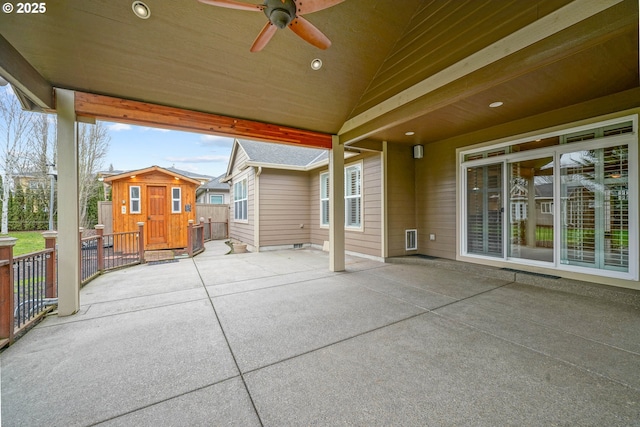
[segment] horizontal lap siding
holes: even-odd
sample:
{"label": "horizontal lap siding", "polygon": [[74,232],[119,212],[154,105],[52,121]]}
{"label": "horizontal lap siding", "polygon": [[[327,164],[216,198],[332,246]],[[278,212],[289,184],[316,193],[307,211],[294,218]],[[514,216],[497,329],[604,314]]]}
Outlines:
{"label": "horizontal lap siding", "polygon": [[[362,231],[345,230],[345,250],[378,257],[382,256],[381,241],[381,222],[382,218],[381,203],[382,194],[381,189],[382,182],[381,156],[374,154],[350,159],[346,162],[346,166],[354,164],[358,159],[362,159],[362,197],[363,227]],[[319,176],[328,170],[324,169],[311,174],[309,193],[311,197],[310,219],[311,225],[311,242],[316,245],[322,246],[324,242],[329,240],[329,227],[320,227],[320,191]]]}
{"label": "horizontal lap siding", "polygon": [[[247,159],[246,155],[243,150],[239,149],[234,160],[234,168],[232,172],[233,179],[230,188],[230,198],[231,196],[230,209],[229,230],[230,238],[254,246],[254,212],[255,176],[255,172],[253,168],[249,168],[246,170],[239,170],[236,165],[241,165],[245,163]],[[247,203],[248,211],[247,216],[248,222],[235,221],[235,208],[234,204],[235,198],[233,184],[246,176],[247,178],[247,187],[248,199]]]}
{"label": "horizontal lap siding", "polygon": [[[424,158],[419,161],[424,162],[424,167],[417,168],[416,175],[418,184],[417,201],[417,214],[419,227],[418,240],[418,251],[423,254],[445,258],[456,259],[456,208],[457,204],[456,191],[456,147],[449,144],[436,143],[426,145]],[[428,239],[430,234],[435,234],[436,239],[432,241]]]}
{"label": "horizontal lap siding", "polygon": [[412,147],[407,145],[389,144],[387,158],[387,171],[388,175],[387,184],[388,239],[388,253],[389,257],[406,255],[405,244],[405,230],[417,228],[415,200],[415,167],[423,168],[425,158],[418,160],[412,158]]}
{"label": "horizontal lap siding", "polygon": [[260,218],[260,247],[271,246],[291,245],[299,243],[305,244],[310,242],[310,213],[309,174],[305,172],[264,169],[259,178]]}

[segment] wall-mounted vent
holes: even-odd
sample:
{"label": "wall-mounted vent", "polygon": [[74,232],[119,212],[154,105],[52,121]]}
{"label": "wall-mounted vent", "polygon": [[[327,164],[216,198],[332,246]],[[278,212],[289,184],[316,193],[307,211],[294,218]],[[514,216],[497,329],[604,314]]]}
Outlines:
{"label": "wall-mounted vent", "polygon": [[412,250],[417,250],[417,230],[415,229],[408,229],[410,230],[405,230],[405,248],[407,251]]}
{"label": "wall-mounted vent", "polygon": [[295,249],[299,249],[303,248],[303,244],[301,243],[297,243],[293,245],[294,250]]}

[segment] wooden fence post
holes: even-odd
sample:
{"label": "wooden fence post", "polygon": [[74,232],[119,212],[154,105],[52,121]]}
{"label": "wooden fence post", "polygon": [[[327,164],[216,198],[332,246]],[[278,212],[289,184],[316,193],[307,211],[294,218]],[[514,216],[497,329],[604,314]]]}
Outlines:
{"label": "wooden fence post", "polygon": [[1,237],[0,240],[0,347],[7,343],[11,344],[13,342],[14,326],[14,289],[13,266],[13,247],[18,239],[11,237]]}
{"label": "wooden fence post", "polygon": [[210,240],[214,240],[213,228],[212,219],[211,217],[208,217],[208,221],[209,233]]}
{"label": "wooden fence post", "polygon": [[56,273],[57,264],[56,260],[57,256],[56,244],[58,231],[46,231],[42,233],[45,240],[45,249],[51,249],[52,251],[47,256],[46,262],[45,289],[45,298],[57,298],[57,271]]}
{"label": "wooden fence post", "polygon": [[103,239],[104,231],[105,226],[101,224],[94,225],[98,237],[96,242],[97,246],[98,267],[98,271],[101,272],[104,270],[104,243]]}
{"label": "wooden fence post", "polygon": [[137,222],[139,235],[138,238],[138,249],[140,262],[141,264],[145,263],[145,246],[144,227],[145,223],[143,222]]}
{"label": "wooden fence post", "polygon": [[193,257],[193,228],[194,220],[189,219],[191,220],[188,220],[188,230],[187,243],[188,249],[187,247],[189,257]]}

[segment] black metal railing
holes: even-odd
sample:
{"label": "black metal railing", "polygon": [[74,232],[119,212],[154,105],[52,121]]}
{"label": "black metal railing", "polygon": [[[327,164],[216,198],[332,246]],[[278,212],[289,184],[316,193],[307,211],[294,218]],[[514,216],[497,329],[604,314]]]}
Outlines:
{"label": "black metal railing", "polygon": [[142,263],[144,254],[140,244],[141,235],[139,230],[133,232],[123,232],[103,235],[99,234],[81,239],[81,282],[83,286],[104,271]]}
{"label": "black metal railing", "polygon": [[25,326],[45,311],[46,311],[48,303],[47,292],[47,260],[54,255],[54,249],[47,249],[45,250],[22,255],[13,259],[14,291],[14,309],[15,329],[17,330]]}

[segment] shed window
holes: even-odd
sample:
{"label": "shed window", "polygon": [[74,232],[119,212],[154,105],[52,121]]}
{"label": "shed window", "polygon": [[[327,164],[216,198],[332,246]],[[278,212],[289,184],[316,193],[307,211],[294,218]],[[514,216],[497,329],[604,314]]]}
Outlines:
{"label": "shed window", "polygon": [[246,178],[234,184],[234,220],[248,220],[247,197],[247,182]]}
{"label": "shed window", "polygon": [[138,214],[141,212],[140,207],[140,186],[129,186],[130,209],[130,213],[134,214]]}
{"label": "shed window", "polygon": [[173,187],[175,188],[172,188],[172,213],[181,213],[181,188],[177,187]]}

